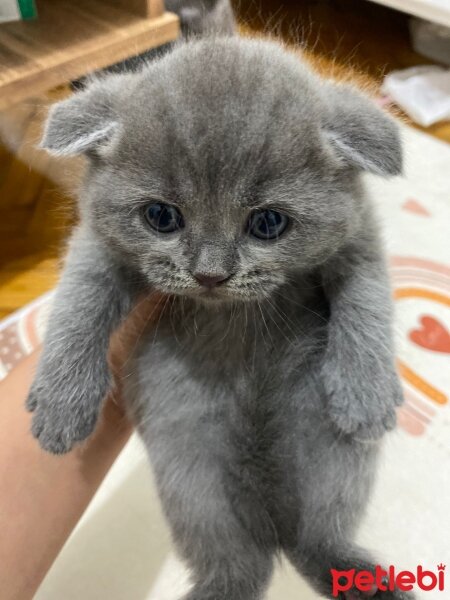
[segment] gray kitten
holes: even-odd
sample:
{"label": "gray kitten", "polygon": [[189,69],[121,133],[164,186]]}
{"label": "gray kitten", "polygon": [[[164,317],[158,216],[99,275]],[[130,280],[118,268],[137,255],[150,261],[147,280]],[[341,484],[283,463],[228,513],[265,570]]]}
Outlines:
{"label": "gray kitten", "polygon": [[181,29],[184,36],[197,35],[202,35],[206,33],[226,35],[234,33],[236,25],[233,10],[231,6],[230,0],[165,0],[165,6],[168,11],[176,12],[180,19]]}
{"label": "gray kitten", "polygon": [[[27,404],[34,413],[32,430],[45,450],[64,454],[92,433],[110,383],[107,354],[110,335],[129,311],[137,295],[157,290],[170,295],[157,328],[143,335],[128,364],[125,395],[130,412],[149,451],[160,495],[179,552],[190,568],[194,586],[186,600],[254,600],[262,598],[271,576],[274,556],[282,550],[319,593],[332,597],[330,569],[374,569],[374,561],[351,541],[371,489],[380,438],[395,425],[395,409],[402,399],[391,343],[391,300],[386,268],[371,207],[360,178],[365,170],[387,177],[401,172],[401,149],[396,125],[356,90],[318,79],[299,60],[272,43],[231,38],[188,42],[137,74],[115,75],[93,82],[87,90],[51,108],[42,146],[59,155],[85,154],[90,159],[80,199],[81,224],[72,237],[65,267],[57,292],[39,368]],[[378,593],[377,597],[398,600],[407,596],[399,591]]]}

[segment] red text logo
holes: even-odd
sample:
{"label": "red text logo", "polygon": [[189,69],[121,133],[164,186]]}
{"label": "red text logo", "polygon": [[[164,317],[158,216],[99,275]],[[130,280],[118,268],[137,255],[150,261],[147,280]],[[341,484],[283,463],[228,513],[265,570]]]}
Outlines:
{"label": "red text logo", "polygon": [[425,591],[435,590],[444,591],[445,587],[445,565],[441,564],[437,566],[437,572],[426,570],[419,564],[415,572],[409,571],[402,571],[396,572],[395,567],[391,566],[386,570],[377,565],[374,572],[370,571],[357,571],[353,569],[346,571],[339,571],[331,568],[332,582],[332,592],[334,597],[338,596],[340,592],[348,591],[355,588],[362,592],[375,593],[377,590],[382,591],[392,591],[396,590],[405,591],[411,591],[415,588]]}

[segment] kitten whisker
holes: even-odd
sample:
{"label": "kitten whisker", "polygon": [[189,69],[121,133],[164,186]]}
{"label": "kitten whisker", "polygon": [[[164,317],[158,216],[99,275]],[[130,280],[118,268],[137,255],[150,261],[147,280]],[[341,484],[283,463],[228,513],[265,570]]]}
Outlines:
{"label": "kitten whisker", "polygon": [[[135,339],[133,346],[129,349],[127,357],[125,361],[122,366],[122,370],[127,366],[139,343],[152,317],[155,312],[159,307],[159,303],[158,301],[147,316],[145,321],[138,335]],[[133,308],[130,315],[134,312],[138,310],[140,306],[146,302],[153,296],[156,294],[156,290],[152,290],[141,299]]]}
{"label": "kitten whisker", "polygon": [[[284,324],[288,325],[291,330],[293,326],[292,320],[289,322],[286,320],[287,316],[279,309],[267,298],[266,300],[269,304],[273,311],[280,317]],[[276,319],[269,313],[269,315],[272,321],[288,343],[288,344],[292,346],[294,345],[294,341],[289,338],[288,336],[279,325]]]}
{"label": "kitten whisker", "polygon": [[151,346],[153,347],[155,345],[159,326],[163,315],[165,312],[168,302],[173,300],[174,299],[169,296],[167,296],[162,309],[160,312],[155,328],[154,334],[152,340]]}
{"label": "kitten whisker", "polygon": [[178,345],[181,346],[181,343],[177,335],[176,326],[174,326],[173,318],[174,308],[174,303],[173,301],[170,305],[169,310],[169,320],[172,332],[175,339]]}
{"label": "kitten whisker", "polygon": [[291,297],[286,296],[282,294],[280,290],[277,290],[275,293],[284,299],[296,305],[296,306],[301,308],[314,315],[320,319],[325,323],[328,323],[328,320],[319,313]]}
{"label": "kitten whisker", "polygon": [[270,341],[272,347],[276,346],[275,345],[268,326],[266,320],[264,316],[264,313],[260,303],[258,300],[257,304],[261,315],[262,321],[268,334]]}

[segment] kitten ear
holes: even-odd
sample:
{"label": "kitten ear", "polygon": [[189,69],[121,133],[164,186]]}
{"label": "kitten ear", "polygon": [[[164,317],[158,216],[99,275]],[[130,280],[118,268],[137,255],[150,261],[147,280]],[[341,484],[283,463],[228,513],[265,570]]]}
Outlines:
{"label": "kitten ear", "polygon": [[360,169],[384,176],[400,175],[402,171],[402,153],[401,142],[398,127],[394,120],[383,112],[367,97],[346,85],[327,85],[324,90],[325,115],[323,126],[325,136],[335,155],[348,164]]}
{"label": "kitten ear", "polygon": [[95,82],[85,90],[75,94],[70,98],[54,105],[50,109],[40,146],[55,155],[65,156],[82,154],[105,146],[112,137],[119,127],[119,122],[115,114],[114,108],[115,86],[110,85],[108,79]]}

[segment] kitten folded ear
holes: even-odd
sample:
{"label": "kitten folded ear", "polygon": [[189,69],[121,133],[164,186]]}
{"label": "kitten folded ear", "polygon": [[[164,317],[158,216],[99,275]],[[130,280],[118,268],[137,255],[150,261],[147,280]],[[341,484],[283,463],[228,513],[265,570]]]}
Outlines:
{"label": "kitten folded ear", "polygon": [[45,127],[42,140],[40,146],[55,155],[63,156],[78,155],[104,147],[109,142],[120,125],[114,109],[117,90],[117,76],[93,82],[86,90],[75,94],[70,98],[51,107]]}
{"label": "kitten folded ear", "polygon": [[384,113],[369,99],[349,86],[343,85],[331,85],[327,84],[324,89],[325,116],[323,126],[325,136],[336,155],[348,164],[360,169],[384,176],[400,175],[402,171],[402,153],[401,142],[398,127],[393,119]]}

